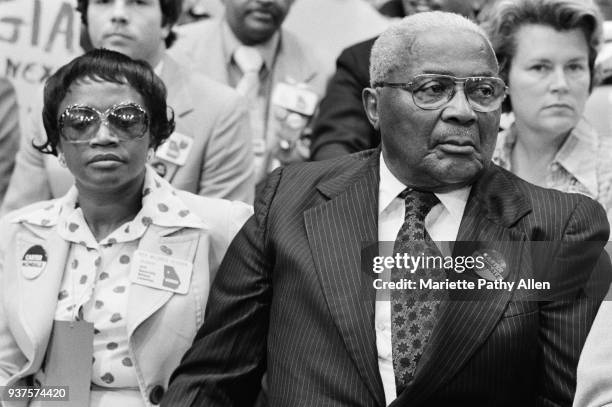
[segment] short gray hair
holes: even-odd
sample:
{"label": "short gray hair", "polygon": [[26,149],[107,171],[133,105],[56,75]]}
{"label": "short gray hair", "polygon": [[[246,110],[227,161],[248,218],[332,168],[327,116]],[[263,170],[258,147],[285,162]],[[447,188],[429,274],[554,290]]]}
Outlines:
{"label": "short gray hair", "polygon": [[385,81],[390,73],[399,68],[410,59],[411,48],[419,34],[434,29],[457,29],[476,33],[484,39],[494,55],[492,46],[486,34],[477,24],[462,16],[457,14],[439,11],[432,11],[413,14],[393,24],[384,32],[378,38],[373,45],[370,58],[370,86]]}

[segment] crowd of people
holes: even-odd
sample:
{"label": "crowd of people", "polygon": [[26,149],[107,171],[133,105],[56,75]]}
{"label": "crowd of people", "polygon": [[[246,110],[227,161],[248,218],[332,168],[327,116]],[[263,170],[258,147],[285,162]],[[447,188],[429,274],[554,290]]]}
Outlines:
{"label": "crowd of people", "polygon": [[[590,93],[603,81],[597,57],[602,45],[605,7],[592,0],[391,0],[375,6],[394,21],[380,35],[349,46],[337,58],[335,72],[327,72],[315,49],[283,26],[294,0],[223,0],[223,13],[210,16],[197,3],[178,0],[75,0],[87,50],[48,77],[26,123],[17,123],[17,100],[10,82],[0,79],[0,403],[9,406],[235,406],[603,406],[612,404],[612,306],[608,303],[612,266],[607,249],[612,218],[612,134],[600,134],[584,115]],[[63,385],[70,391],[63,401],[16,389],[43,389]]]}

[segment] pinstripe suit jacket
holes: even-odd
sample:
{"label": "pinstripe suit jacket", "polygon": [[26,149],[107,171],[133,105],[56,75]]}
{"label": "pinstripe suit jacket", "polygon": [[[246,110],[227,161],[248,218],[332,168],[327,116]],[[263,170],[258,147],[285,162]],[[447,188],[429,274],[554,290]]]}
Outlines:
{"label": "pinstripe suit jacket", "polygon": [[[377,240],[378,149],[327,161],[290,166],[272,174],[256,202],[255,214],[237,235],[225,258],[211,291],[207,320],[174,375],[163,406],[250,406],[259,389],[262,374],[267,369],[270,406],[385,406],[384,393],[378,367],[374,320],[374,298],[371,276],[360,271],[361,244]],[[492,291],[485,301],[459,301],[445,307],[410,385],[391,406],[545,406],[570,405],[575,386],[575,370],[579,354],[606,287],[597,296],[586,297],[583,292],[572,301],[527,302],[515,300],[511,291]],[[578,250],[560,252],[542,260],[547,272],[582,287],[597,263],[609,283],[610,264],[600,253],[610,231],[603,208],[589,198],[535,187],[492,164],[472,187],[457,240],[502,242],[500,251],[519,250],[506,257],[513,279],[526,267],[527,246],[513,250],[517,242],[540,241],[592,241]]]}

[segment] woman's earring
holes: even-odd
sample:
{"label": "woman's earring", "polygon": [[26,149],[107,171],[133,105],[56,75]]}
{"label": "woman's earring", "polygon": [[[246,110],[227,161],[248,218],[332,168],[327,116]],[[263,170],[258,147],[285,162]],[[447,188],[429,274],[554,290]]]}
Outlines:
{"label": "woman's earring", "polygon": [[147,157],[146,158],[147,162],[151,162],[151,161],[153,158],[154,154],[154,150],[151,148],[149,148],[147,153]]}
{"label": "woman's earring", "polygon": [[67,168],[67,165],[65,159],[65,157],[62,152],[58,153],[58,159],[59,163],[63,168]]}

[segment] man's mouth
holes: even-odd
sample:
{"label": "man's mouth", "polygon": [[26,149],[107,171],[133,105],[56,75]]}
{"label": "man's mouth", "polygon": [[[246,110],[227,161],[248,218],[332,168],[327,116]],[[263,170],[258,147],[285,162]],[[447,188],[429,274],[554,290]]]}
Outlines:
{"label": "man's mouth", "polygon": [[442,142],[438,143],[436,147],[446,153],[453,154],[473,154],[476,150],[474,144],[470,141],[447,140]]}
{"label": "man's mouth", "polygon": [[257,8],[259,9],[254,9],[249,11],[249,15],[255,19],[261,21],[269,23],[273,23],[274,22],[276,18],[276,14],[271,10],[266,8]]}
{"label": "man's mouth", "polygon": [[118,40],[131,40],[134,38],[133,37],[127,34],[119,32],[115,32],[104,35],[104,39],[109,40],[117,39]]}

